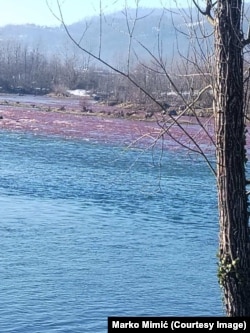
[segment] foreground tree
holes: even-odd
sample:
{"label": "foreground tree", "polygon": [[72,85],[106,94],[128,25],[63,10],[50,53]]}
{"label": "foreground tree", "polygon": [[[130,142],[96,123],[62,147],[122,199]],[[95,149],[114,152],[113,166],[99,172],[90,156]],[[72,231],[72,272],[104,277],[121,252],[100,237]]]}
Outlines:
{"label": "foreground tree", "polygon": [[[214,27],[214,45],[215,49],[214,62],[215,66],[214,73],[214,108],[217,164],[217,179],[220,234],[219,255],[219,269],[218,273],[220,284],[223,289],[227,316],[250,316],[250,264],[248,214],[248,204],[246,188],[247,183],[245,166],[247,161],[246,142],[246,119],[245,115],[243,66],[244,62],[243,49],[249,42],[248,38],[244,39],[243,32],[243,1],[237,0],[219,0],[213,3],[209,0],[204,11],[194,2],[199,11],[206,16]],[[216,5],[215,16],[212,15],[212,9]]]}
{"label": "foreground tree", "polygon": [[[220,234],[219,241],[219,264],[218,273],[220,284],[223,290],[226,313],[229,316],[250,316],[250,253],[249,249],[248,200],[246,187],[250,182],[246,180],[246,113],[243,68],[244,57],[243,52],[244,47],[250,42],[250,34],[245,39],[243,32],[244,1],[238,0],[220,0],[216,1],[206,0],[205,10],[202,8],[198,1],[192,0],[199,13],[207,17],[208,21],[213,25],[214,41],[213,67],[210,84],[202,89],[196,98],[185,102],[186,108],[181,114],[190,109],[204,131],[212,142],[214,141],[204,126],[200,122],[195,110],[195,104],[206,90],[212,87],[214,104],[215,135],[215,148],[217,160],[217,165],[215,173],[217,181]],[[164,109],[163,105],[134,77],[130,67],[130,56],[132,52],[133,35],[136,23],[139,19],[137,11],[132,22],[127,10],[125,10],[129,38],[127,67],[126,71],[121,70],[102,58],[102,46],[100,42],[99,52],[93,53],[82,44],[74,39],[64,22],[60,5],[57,0],[60,13],[60,19],[63,24],[68,35],[80,49],[129,80],[132,84],[146,94],[151,100]],[[136,40],[139,45],[150,55],[154,63],[154,73],[163,74],[172,86],[173,90],[183,98],[175,84],[173,79],[166,69],[164,60],[160,51],[157,57],[146,47]],[[170,117],[172,124],[162,126],[162,135],[169,134],[172,138],[171,129],[173,123],[180,128],[193,145],[192,150],[202,155],[213,169],[212,164],[194,137],[178,122],[178,118]],[[102,18],[100,14],[100,28],[102,25]],[[175,140],[185,146],[184,144],[174,137]],[[103,32],[100,29],[100,40]]]}
{"label": "foreground tree", "polygon": [[[246,162],[246,135],[243,72],[243,48],[249,41],[243,39],[242,31],[243,1],[235,0],[228,1],[218,0],[213,21],[215,34],[215,62],[214,105],[216,145],[217,167],[217,179],[220,235],[219,258],[219,279],[224,292],[226,311],[229,316],[250,316],[250,266],[249,237],[246,184],[245,166]],[[212,18],[210,10],[212,2],[208,0],[205,14]]]}

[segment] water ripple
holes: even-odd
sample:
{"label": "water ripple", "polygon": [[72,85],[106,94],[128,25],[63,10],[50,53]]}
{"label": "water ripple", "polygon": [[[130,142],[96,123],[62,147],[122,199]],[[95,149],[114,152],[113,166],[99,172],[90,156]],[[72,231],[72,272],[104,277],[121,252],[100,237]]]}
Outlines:
{"label": "water ripple", "polygon": [[205,165],[200,161],[192,161],[185,154],[167,152],[161,159],[161,165],[152,160],[152,154],[115,147],[86,142],[1,133],[2,148],[0,167],[0,203],[2,208],[0,274],[1,280],[0,331],[20,333],[51,332],[106,332],[107,316],[118,315],[167,315],[171,316],[222,315],[220,293],[216,278],[217,218],[214,180]]}

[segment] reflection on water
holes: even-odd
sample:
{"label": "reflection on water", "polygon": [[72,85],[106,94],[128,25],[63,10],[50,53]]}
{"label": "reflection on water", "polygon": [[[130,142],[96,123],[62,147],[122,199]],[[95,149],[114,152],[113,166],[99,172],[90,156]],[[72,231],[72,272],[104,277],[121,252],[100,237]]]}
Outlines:
{"label": "reflection on water", "polygon": [[197,160],[191,160],[183,153],[165,153],[163,157],[139,150],[124,150],[120,147],[51,138],[44,138],[1,132],[2,147],[0,167],[1,243],[0,275],[1,279],[0,332],[107,332],[107,316],[123,315],[180,316],[215,316],[223,314],[220,293],[216,278],[217,224],[216,199],[214,181],[206,166]]}

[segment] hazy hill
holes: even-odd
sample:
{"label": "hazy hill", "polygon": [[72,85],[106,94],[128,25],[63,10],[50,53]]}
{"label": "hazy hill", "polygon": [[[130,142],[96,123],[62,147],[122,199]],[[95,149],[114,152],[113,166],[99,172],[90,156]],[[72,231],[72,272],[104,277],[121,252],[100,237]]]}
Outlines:
{"label": "hazy hill", "polygon": [[[176,28],[181,31],[186,31],[185,25],[191,24],[191,22],[184,22],[181,16],[166,11],[163,15],[161,9],[140,9],[137,22],[134,27],[135,10],[130,10],[127,14],[119,12],[103,17],[101,23],[99,17],[95,17],[70,25],[68,28],[73,37],[97,56],[100,50],[103,58],[108,61],[125,61],[129,46],[129,30],[134,29],[132,45],[131,49],[140,57],[147,57],[148,53],[136,40],[138,40],[151,52],[158,55],[159,51],[164,55],[172,59],[177,50],[182,51],[187,49],[190,42],[189,38],[185,34],[176,31]],[[40,51],[50,54],[63,54],[71,49],[71,43],[68,38],[63,27],[47,27],[32,25],[9,25],[4,27],[0,27],[0,40],[5,41],[14,40],[23,43],[29,47],[38,47]],[[100,49],[100,30],[102,38]],[[178,35],[178,46],[177,44],[176,35]]]}

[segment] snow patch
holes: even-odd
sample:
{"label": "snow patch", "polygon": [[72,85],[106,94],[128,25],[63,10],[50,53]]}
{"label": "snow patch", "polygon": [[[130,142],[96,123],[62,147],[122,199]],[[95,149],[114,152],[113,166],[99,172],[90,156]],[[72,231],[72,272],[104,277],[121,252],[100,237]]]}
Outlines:
{"label": "snow patch", "polygon": [[87,91],[83,89],[78,89],[74,90],[68,90],[67,92],[71,94],[71,95],[85,97],[85,96],[89,96],[89,95],[88,91]]}

